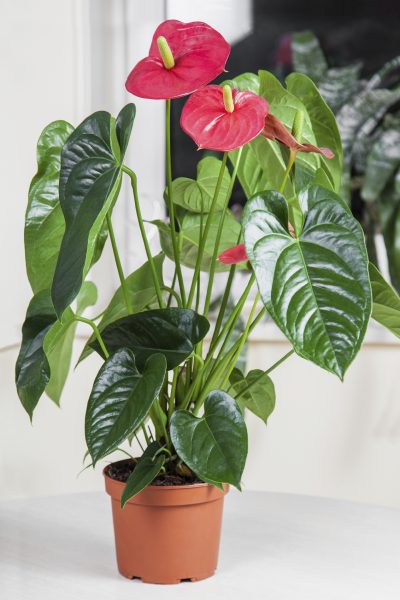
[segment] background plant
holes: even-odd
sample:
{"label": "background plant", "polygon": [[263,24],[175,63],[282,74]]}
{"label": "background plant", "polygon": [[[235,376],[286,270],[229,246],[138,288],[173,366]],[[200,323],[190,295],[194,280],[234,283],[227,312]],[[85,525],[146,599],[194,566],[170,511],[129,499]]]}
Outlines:
{"label": "background plant", "polygon": [[379,266],[375,240],[376,233],[382,233],[385,244],[391,280],[396,289],[400,290],[400,116],[399,108],[400,94],[400,56],[386,63],[377,73],[367,79],[362,77],[362,63],[331,69],[317,38],[309,31],[292,34],[292,56],[295,70],[304,73],[314,80],[322,95],[336,115],[343,146],[343,175],[341,189],[341,196],[351,204],[355,215],[359,218],[365,232],[370,259]]}

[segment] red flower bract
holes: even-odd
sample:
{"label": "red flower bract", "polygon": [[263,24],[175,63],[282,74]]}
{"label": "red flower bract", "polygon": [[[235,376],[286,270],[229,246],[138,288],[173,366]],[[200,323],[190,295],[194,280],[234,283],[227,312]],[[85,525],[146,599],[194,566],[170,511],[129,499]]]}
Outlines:
{"label": "red flower bract", "polygon": [[205,148],[217,151],[232,151],[249,142],[253,139],[263,130],[265,118],[269,109],[268,103],[261,97],[249,91],[232,90],[232,95],[234,107],[232,112],[227,111],[225,107],[222,88],[217,85],[211,85],[199,90],[190,96],[183,109],[180,122],[183,130],[193,139],[200,149]]}
{"label": "red flower bract", "polygon": [[248,259],[244,244],[241,244],[224,251],[218,258],[219,261],[224,264],[236,264],[247,261]]}
{"label": "red flower bract", "polygon": [[[230,46],[220,33],[205,23],[199,22],[183,23],[176,20],[166,20],[155,31],[148,56],[140,61],[130,73],[126,82],[126,89],[131,93],[139,97],[155,99],[171,99],[187,95],[207,84],[224,71],[225,65],[230,52]],[[165,67],[158,48],[157,41],[160,36],[165,37],[172,54],[175,63],[173,67],[168,69]]]}
{"label": "red flower bract", "polygon": [[328,148],[319,148],[311,144],[302,144],[297,141],[294,136],[290,133],[282,122],[278,118],[271,114],[268,114],[265,120],[265,125],[262,132],[263,136],[269,139],[277,141],[288,147],[296,152],[315,153],[323,154],[326,158],[331,159],[336,155]]}

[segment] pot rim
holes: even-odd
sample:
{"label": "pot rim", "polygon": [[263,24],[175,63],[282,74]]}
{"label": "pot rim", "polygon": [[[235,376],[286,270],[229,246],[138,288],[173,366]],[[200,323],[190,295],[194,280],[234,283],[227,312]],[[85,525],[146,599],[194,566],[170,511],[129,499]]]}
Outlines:
{"label": "pot rim", "polygon": [[[144,489],[158,490],[156,491],[166,490],[164,491],[173,490],[200,488],[207,487],[207,486],[220,488],[206,482],[198,482],[200,483],[195,483],[179,485],[170,485],[166,486],[162,485],[149,485]],[[116,485],[120,487],[125,487],[126,483],[113,478],[108,475],[107,470],[112,464],[116,464],[126,462],[131,459],[123,459],[118,461],[114,461],[105,466],[102,471],[104,477],[112,482]],[[227,484],[223,483],[224,490],[225,492]]]}

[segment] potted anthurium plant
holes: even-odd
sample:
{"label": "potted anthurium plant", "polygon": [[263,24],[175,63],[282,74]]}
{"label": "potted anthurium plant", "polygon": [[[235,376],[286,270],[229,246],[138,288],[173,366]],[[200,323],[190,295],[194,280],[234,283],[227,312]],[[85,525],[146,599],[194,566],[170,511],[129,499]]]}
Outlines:
{"label": "potted anthurium plant", "polygon": [[[20,399],[30,418],[43,392],[58,404],[69,366],[76,323],[87,324],[90,334],[79,361],[96,351],[103,361],[88,400],[85,422],[86,443],[91,466],[120,449],[126,454],[136,438],[144,452],[107,465],[104,471],[107,492],[111,495],[119,570],[123,575],[161,584],[210,576],[216,569],[223,501],[230,484],[239,489],[247,453],[246,409],[266,422],[276,401],[270,373],[294,353],[342,378],[361,346],[371,314],[373,285],[375,318],[399,335],[399,299],[377,270],[369,267],[363,232],[339,193],[342,164],[341,144],[334,116],[307,75],[292,73],[284,86],[267,71],[242,75],[219,86],[207,84],[224,71],[231,48],[221,35],[208,25],[169,20],[157,27],[148,55],[135,66],[127,80],[126,89],[135,96],[166,101],[166,144],[167,182],[165,197],[170,221],[143,225],[136,174],[124,161],[136,108],[128,103],[115,118],[103,111],[92,114],[75,129],[63,120],[52,123],[42,132],[37,147],[38,169],[30,187],[25,230],[26,263],[33,294],[24,323],[22,344],[16,367],[16,384]],[[131,181],[134,207],[147,257],[146,263],[130,275],[124,275],[112,224],[112,212],[124,177]],[[236,366],[245,342],[266,313],[290,341],[292,349],[273,366],[244,374]],[[181,126],[200,148],[215,151],[199,161],[197,180],[171,177],[170,117],[171,99],[189,95],[181,116]],[[109,236],[121,285],[104,311],[94,319],[83,315],[86,308],[96,302],[96,287],[86,278]],[[216,318],[210,325],[209,316],[216,272],[226,271],[227,281]],[[248,198],[240,223],[229,209],[230,194],[237,178]],[[247,279],[233,308],[227,309],[236,270]],[[158,227],[162,251],[153,257],[147,238],[146,227]],[[248,298],[254,299],[239,337],[235,328]],[[176,267],[172,281],[164,282],[163,265],[166,256]],[[182,265],[192,269],[191,281],[182,275]],[[200,273],[208,272],[208,283],[202,291]]]}

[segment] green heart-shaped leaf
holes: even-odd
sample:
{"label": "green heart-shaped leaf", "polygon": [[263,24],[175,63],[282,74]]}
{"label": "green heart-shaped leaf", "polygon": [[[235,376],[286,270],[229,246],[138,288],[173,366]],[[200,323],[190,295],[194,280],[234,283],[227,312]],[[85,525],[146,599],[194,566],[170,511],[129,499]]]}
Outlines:
{"label": "green heart-shaped leaf", "polygon": [[[174,180],[172,184],[173,198],[174,203],[177,204],[187,210],[197,213],[205,213],[209,212],[212,202],[220,171],[222,161],[212,156],[201,159],[197,166],[197,179],[193,180],[189,178],[181,177]],[[225,203],[230,184],[230,178],[229,171],[225,168],[223,176],[217,203],[217,210],[221,210]]]}
{"label": "green heart-shaped leaf", "polygon": [[[102,229],[105,216],[112,207],[117,197],[121,183],[122,174],[121,170],[124,151],[132,127],[135,114],[135,106],[131,104],[121,110],[115,125],[110,114],[103,111],[96,112],[80,124],[71,135],[62,149],[60,182],[59,186],[60,202],[66,225],[52,285],[52,298],[56,313],[60,316],[64,310],[74,299],[78,293],[85,275],[92,263],[97,237]],[[118,147],[115,137],[122,140],[124,147]]]}
{"label": "green heart-shaped leaf", "polygon": [[[182,265],[194,269],[199,249],[199,241],[201,233],[204,228],[206,219],[206,215],[187,213],[182,220],[179,235],[181,246],[180,260]],[[240,223],[235,218],[230,210],[228,210],[225,217],[224,226],[218,248],[218,255],[224,251],[236,245],[241,231]],[[221,213],[216,213],[212,219],[208,237],[205,245],[201,267],[202,271],[209,272],[211,261],[215,247],[218,228]],[[162,250],[171,260],[174,260],[170,229],[168,225],[162,221],[157,220],[152,222],[158,228]],[[220,272],[229,270],[229,266],[217,262],[215,270]],[[239,268],[245,268],[245,265],[238,265]]]}
{"label": "green heart-shaped leaf", "polygon": [[97,375],[89,398],[85,420],[85,428],[86,442],[94,465],[101,458],[110,453],[134,431],[141,425],[158,395],[164,380],[166,369],[165,357],[157,353],[148,358],[141,373],[137,369],[133,353],[127,348],[120,348],[107,359]]}
{"label": "green heart-shaped leaf", "polygon": [[[167,361],[167,368],[171,369],[177,366],[182,362],[193,352],[195,345],[203,339],[209,330],[209,320],[190,309],[170,308],[146,311],[121,318],[106,327],[102,332],[102,337],[107,350],[111,353],[122,347],[130,348],[134,354],[139,370],[143,366],[147,358],[153,354],[160,353],[164,355]],[[93,341],[90,346],[103,356],[101,349],[97,341]]]}
{"label": "green heart-shaped leaf", "polygon": [[371,310],[371,292],[368,271],[368,260],[362,229],[339,196],[321,187],[315,186],[305,191],[300,199],[305,215],[304,226],[299,238],[293,238],[288,231],[288,211],[286,202],[282,195],[275,192],[266,192],[255,197],[246,205],[243,217],[244,236],[247,254],[254,270],[263,301],[271,316],[290,341],[299,355],[336,374],[341,378],[357,353],[364,337]]}
{"label": "green heart-shaped leaf", "polygon": [[[22,330],[22,343],[17,361],[15,373],[17,392],[24,407],[32,420],[33,412],[40,398],[44,391],[58,405],[69,369],[76,323],[72,309],[64,311],[62,318],[58,321],[48,289],[40,292],[34,296],[29,304]],[[92,282],[85,282],[78,298],[79,313],[97,300],[97,290]]]}
{"label": "green heart-shaped leaf", "polygon": [[[155,290],[149,262],[147,262],[127,277],[125,282],[132,309],[132,314],[140,312],[157,300],[157,296]],[[101,333],[109,324],[129,314],[128,312],[121,285],[113,296],[109,304],[105,310],[97,327]],[[153,258],[155,268],[160,286],[163,285],[162,267],[164,260],[164,254],[161,253]],[[89,339],[84,348],[79,359],[80,362],[92,353],[93,350],[90,345],[96,338],[93,334]]]}
{"label": "green heart-shaped leaf", "polygon": [[241,412],[234,399],[222,391],[212,391],[208,396],[204,405],[204,415],[200,418],[185,410],[177,410],[172,416],[170,426],[171,439],[178,455],[199,478],[210,483],[230,483],[240,489],[241,478],[245,463],[248,447],[246,426]]}
{"label": "green heart-shaped leaf", "polygon": [[374,319],[391,332],[398,337],[400,337],[400,299],[398,295],[388,282],[385,280],[377,268],[371,263],[369,263],[369,269],[371,284],[373,301],[372,318]]}
{"label": "green heart-shaped leaf", "polygon": [[161,448],[158,442],[154,442],[148,446],[142,456],[138,461],[133,471],[126,482],[124,490],[121,497],[121,507],[123,508],[127,501],[136,495],[151,483],[159,473],[165,461],[165,454],[160,454],[154,456],[156,452]]}
{"label": "green heart-shaped leaf", "polygon": [[37,146],[37,156],[38,170],[31,183],[29,190],[28,203],[25,218],[25,228],[24,232],[26,263],[27,274],[34,294],[51,286],[61,242],[64,232],[65,224],[59,201],[60,156],[62,147],[74,129],[67,121],[55,121],[47,126],[40,135]]}
{"label": "green heart-shaped leaf", "polygon": [[259,369],[251,370],[246,376],[236,367],[232,372],[229,380],[230,384],[235,392],[235,398],[239,406],[242,410],[246,408],[266,423],[269,417],[275,408],[275,390],[274,385],[268,374]]}
{"label": "green heart-shaped leaf", "polygon": [[[50,380],[45,389],[46,394],[58,405],[60,404],[61,395],[67,378],[71,363],[73,344],[77,323],[71,310],[66,310],[63,314],[61,322],[57,320],[44,338],[44,350],[48,360],[50,369]],[[78,315],[82,315],[86,308],[95,304],[97,300],[97,289],[94,283],[90,281],[85,281],[78,295],[76,311]]]}

